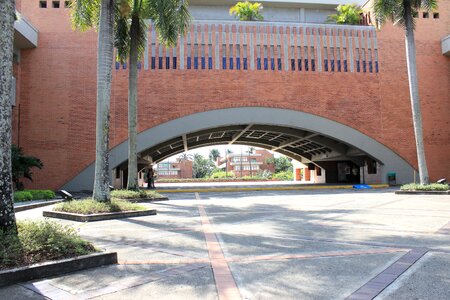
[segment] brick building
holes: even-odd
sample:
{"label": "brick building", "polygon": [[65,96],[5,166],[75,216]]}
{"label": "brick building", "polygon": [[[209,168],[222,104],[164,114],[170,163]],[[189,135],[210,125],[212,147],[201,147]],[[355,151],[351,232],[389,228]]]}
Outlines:
{"label": "brick building", "polygon": [[[174,49],[166,49],[159,44],[153,27],[148,30],[148,42],[140,65],[138,96],[138,149],[140,157],[152,163],[157,163],[173,155],[207,145],[232,143],[265,148],[285,154],[307,165],[311,163],[325,170],[327,182],[338,181],[339,162],[350,162],[373,182],[387,182],[387,173],[396,172],[397,183],[412,182],[417,164],[410,104],[403,30],[388,23],[379,31],[372,26],[341,26],[323,23],[338,4],[353,2],[342,0],[307,1],[303,0],[263,1],[265,22],[236,22],[227,14],[231,2],[224,0],[191,0],[190,4],[194,19],[189,31]],[[27,154],[39,157],[44,163],[44,169],[34,171],[34,181],[26,184],[28,188],[83,190],[92,188],[95,156],[96,78],[97,34],[93,31],[81,33],[72,30],[65,1],[17,0],[16,6],[22,17],[16,24],[14,65],[15,93],[13,112],[13,142],[21,146]],[[449,44],[450,2],[441,0],[438,11],[427,15],[421,12],[416,20],[417,61],[425,147],[431,181],[450,176],[450,49]],[[127,156],[127,65],[114,64],[111,99],[110,161],[111,175],[125,172]]]}
{"label": "brick building", "polygon": [[178,158],[175,162],[167,161],[156,164],[156,174],[158,180],[170,179],[174,179],[193,178],[193,162],[189,160],[182,160]]}
{"label": "brick building", "polygon": [[274,155],[268,151],[264,149],[258,149],[251,153],[231,153],[226,156],[228,157],[219,157],[216,164],[220,168],[224,170],[224,171],[231,172],[237,177],[241,177],[260,174],[266,171],[273,173],[275,172],[275,165],[272,163],[268,163],[267,159],[275,157]]}

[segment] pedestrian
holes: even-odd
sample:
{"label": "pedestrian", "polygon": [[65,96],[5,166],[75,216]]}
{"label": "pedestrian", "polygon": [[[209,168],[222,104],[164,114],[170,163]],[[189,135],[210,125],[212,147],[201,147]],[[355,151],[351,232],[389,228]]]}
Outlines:
{"label": "pedestrian", "polygon": [[154,175],[155,175],[154,172],[153,167],[150,167],[147,172],[147,188],[150,189],[155,189],[154,178],[155,180]]}

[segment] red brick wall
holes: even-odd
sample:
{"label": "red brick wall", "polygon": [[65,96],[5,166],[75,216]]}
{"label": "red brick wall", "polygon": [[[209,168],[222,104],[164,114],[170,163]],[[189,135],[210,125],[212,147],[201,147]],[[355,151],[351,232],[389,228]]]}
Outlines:
{"label": "red brick wall", "polygon": [[[171,70],[139,71],[139,132],[161,123],[194,113],[215,109],[246,106],[259,106],[290,109],[322,116],[354,128],[382,143],[396,152],[412,164],[416,166],[416,158],[410,108],[405,56],[402,31],[387,24],[378,35],[380,66],[380,73],[337,73],[261,71]],[[66,9],[38,9],[38,0],[22,2],[21,11],[39,31],[39,46],[35,49],[22,51],[20,84],[21,122],[20,143],[27,153],[41,158],[45,166],[43,170],[36,170],[33,187],[57,188],[65,183],[94,161],[95,149],[96,37],[94,32],[80,33],[71,30]],[[419,78],[423,112],[426,149],[431,178],[450,177],[450,133],[449,129],[450,59],[441,54],[439,40],[447,34],[450,3],[441,0],[441,18],[435,22],[431,19],[418,21],[417,38]],[[114,70],[111,104],[111,148],[127,139],[127,70]]]}

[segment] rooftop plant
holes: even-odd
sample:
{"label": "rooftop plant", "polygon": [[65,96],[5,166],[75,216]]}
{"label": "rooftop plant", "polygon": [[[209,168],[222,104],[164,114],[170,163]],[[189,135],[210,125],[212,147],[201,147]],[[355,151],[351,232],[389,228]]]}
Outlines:
{"label": "rooftop plant", "polygon": [[347,4],[345,5],[339,5],[336,9],[337,13],[329,15],[326,22],[340,24],[356,25],[360,24],[361,16],[363,12],[360,6],[356,4]]}
{"label": "rooftop plant", "polygon": [[231,7],[229,11],[230,15],[231,15],[237,18],[241,21],[253,21],[262,20],[264,19],[261,13],[261,12],[263,8],[262,4],[257,2],[253,3],[249,2],[250,1],[247,1],[243,2],[239,2],[235,5]]}

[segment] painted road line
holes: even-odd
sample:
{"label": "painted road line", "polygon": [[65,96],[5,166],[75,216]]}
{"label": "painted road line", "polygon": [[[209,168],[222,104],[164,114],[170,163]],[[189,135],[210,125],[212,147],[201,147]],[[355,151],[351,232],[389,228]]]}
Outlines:
{"label": "painted road line", "polygon": [[[199,203],[198,208],[208,251],[211,264],[219,300],[242,299],[238,288],[229,268],[221,247],[203,205]],[[197,191],[195,194],[197,200],[201,200]]]}

